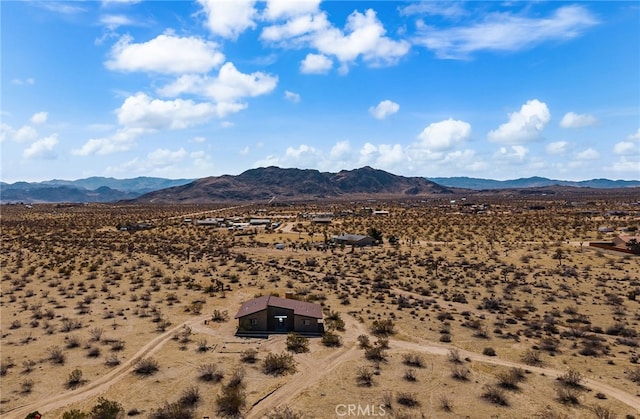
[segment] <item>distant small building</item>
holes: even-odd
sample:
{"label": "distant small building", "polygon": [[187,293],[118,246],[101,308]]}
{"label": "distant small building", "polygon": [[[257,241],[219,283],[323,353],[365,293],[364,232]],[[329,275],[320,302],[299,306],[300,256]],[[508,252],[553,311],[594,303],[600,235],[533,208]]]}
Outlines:
{"label": "distant small building", "polygon": [[598,228],[598,232],[603,233],[611,233],[615,231],[616,230],[612,227],[608,226],[601,226]]}
{"label": "distant small building", "polygon": [[354,246],[371,246],[374,244],[374,240],[371,236],[352,234],[344,234],[342,235],[333,237],[332,241],[337,244],[342,244]]}
{"label": "distant small building", "polygon": [[287,299],[274,296],[261,296],[248,301],[242,304],[235,317],[238,321],[238,332],[267,332],[284,333],[293,332],[318,334],[323,332],[323,317],[321,305],[291,299]]}
{"label": "distant small building", "polygon": [[316,216],[311,219],[311,223],[316,224],[331,224],[332,222],[332,218],[330,217],[326,217]]}
{"label": "distant small building", "polygon": [[383,210],[376,210],[372,212],[372,215],[377,216],[387,216],[389,215],[389,211]]}
{"label": "distant small building", "polygon": [[217,219],[213,218],[204,218],[206,219],[202,219],[196,220],[196,224],[198,225],[213,226],[217,226],[219,225],[219,221]]}
{"label": "distant small building", "polygon": [[280,250],[284,250],[286,246],[284,246],[286,245],[282,243],[278,243],[276,244],[275,245],[275,249]]}
{"label": "distant small building", "polygon": [[252,218],[251,220],[250,218],[249,224],[253,226],[264,225],[270,225],[271,223],[271,219]]}

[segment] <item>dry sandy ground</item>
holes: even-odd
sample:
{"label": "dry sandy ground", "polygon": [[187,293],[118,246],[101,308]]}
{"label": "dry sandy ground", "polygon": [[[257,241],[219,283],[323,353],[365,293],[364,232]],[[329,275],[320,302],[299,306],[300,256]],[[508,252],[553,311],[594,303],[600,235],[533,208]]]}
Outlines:
{"label": "dry sandy ground", "polygon": [[[216,397],[235,367],[245,370],[247,418],[265,418],[278,407],[289,406],[307,418],[341,417],[349,405],[369,408],[368,413],[398,417],[596,417],[596,405],[619,417],[640,416],[640,390],[625,372],[634,367],[640,306],[627,295],[640,286],[640,262],[634,258],[583,249],[578,243],[597,237],[586,229],[571,235],[581,225],[569,216],[539,220],[541,227],[511,227],[523,242],[439,241],[437,231],[423,234],[415,227],[419,240],[369,249],[291,250],[290,244],[323,239],[321,230],[312,235],[295,231],[304,221],[288,222],[277,232],[243,237],[182,225],[181,217],[233,213],[244,208],[201,210],[194,208],[179,214],[148,216],[159,224],[156,230],[127,235],[110,228],[108,215],[99,214],[85,221],[77,214],[69,214],[73,230],[61,218],[64,214],[3,213],[1,324],[1,359],[7,368],[1,382],[1,417],[21,418],[35,409],[53,418],[72,408],[89,411],[100,396],[121,402],[126,412],[136,408],[145,417],[166,402],[175,402],[190,385],[199,388],[201,400],[194,408],[195,417],[216,417]],[[261,361],[268,354],[286,351],[284,335],[264,339],[234,338],[236,321],[203,324],[215,309],[234,315],[241,302],[260,294],[289,292],[324,303],[327,312],[338,312],[346,324],[340,348],[325,348],[318,339],[312,339],[309,353],[295,354],[297,372],[277,378],[261,372]],[[373,320],[393,319],[397,332],[389,337],[388,361],[377,364],[366,360],[356,338],[369,334]],[[517,390],[504,390],[509,406],[497,406],[481,397],[486,385],[496,385],[500,374],[513,366],[529,371]],[[557,398],[557,379],[572,368],[584,376],[576,405],[560,403]],[[403,353],[423,354],[424,366],[416,369],[417,382],[404,380]],[[212,362],[226,373],[221,384],[198,381],[198,366]],[[585,333],[603,339],[608,350],[596,356],[580,355]],[[547,339],[557,340],[557,351],[541,350],[542,366],[524,364],[523,353],[544,345]],[[463,381],[451,378],[450,350],[457,348],[470,377]],[[145,378],[132,373],[135,362],[149,357],[159,362],[159,371]],[[551,244],[537,240],[547,223],[567,238]],[[74,368],[82,369],[84,382],[74,390],[65,387],[66,378]],[[357,376],[362,366],[375,372],[372,386],[359,386]],[[242,364],[239,353],[249,347],[258,349],[258,363]],[[67,357],[63,365],[50,362],[48,348],[59,346]],[[485,220],[467,227],[466,237],[484,237]],[[402,406],[396,398],[405,392],[419,402],[415,407]],[[216,279],[221,280],[231,290],[203,292]],[[286,242],[290,247],[283,252],[257,243]],[[364,218],[343,222],[341,230],[368,223]],[[494,310],[482,306],[489,297],[500,300],[501,306]],[[63,332],[64,320],[79,320],[79,328]],[[618,325],[630,338],[603,332]],[[121,364],[108,368],[104,359],[116,354]],[[109,345],[119,338],[125,342],[124,349],[114,352]],[[94,328],[105,329],[100,341],[90,340]],[[385,220],[379,227],[393,232],[393,221]],[[452,411],[442,410],[442,397],[450,400]],[[481,355],[486,347],[494,348],[498,356]],[[74,335],[81,341],[78,347],[66,346]],[[563,251],[562,265],[553,255],[557,248]],[[452,342],[439,342],[446,328]],[[190,333],[183,342],[175,337],[188,329]],[[29,360],[35,361],[30,373],[22,365]],[[24,391],[24,382],[33,380],[31,391]],[[204,338],[209,350],[196,350]],[[451,235],[463,234],[454,223]],[[191,308],[200,302],[200,315]],[[100,356],[87,355],[97,347]],[[379,408],[390,397],[391,406]],[[155,328],[166,321],[165,331]],[[466,303],[454,296],[466,295]]]}

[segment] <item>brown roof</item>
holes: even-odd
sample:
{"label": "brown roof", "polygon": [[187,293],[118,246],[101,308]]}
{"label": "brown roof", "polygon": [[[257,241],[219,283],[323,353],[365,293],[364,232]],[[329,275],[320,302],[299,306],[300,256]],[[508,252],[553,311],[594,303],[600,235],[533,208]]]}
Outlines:
{"label": "brown roof", "polygon": [[321,319],[323,317],[322,313],[322,309],[320,305],[291,299],[285,299],[273,296],[261,296],[243,303],[235,317],[236,319],[242,317],[267,309],[268,306],[277,307],[293,310],[294,314],[302,316]]}

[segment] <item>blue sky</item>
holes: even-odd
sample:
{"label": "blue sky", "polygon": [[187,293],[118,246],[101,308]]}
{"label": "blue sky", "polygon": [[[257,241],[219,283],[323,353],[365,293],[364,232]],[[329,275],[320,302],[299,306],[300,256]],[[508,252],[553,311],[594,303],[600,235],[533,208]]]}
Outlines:
{"label": "blue sky", "polygon": [[569,180],[598,178],[640,179],[640,7],[637,2],[430,2],[280,0],[262,2],[235,0],[159,1],[112,0],[106,1],[1,1],[1,179],[6,182],[81,178],[90,176],[194,178],[239,173],[250,168],[273,165],[334,171],[369,166],[408,176],[463,176],[509,179],[536,175]]}

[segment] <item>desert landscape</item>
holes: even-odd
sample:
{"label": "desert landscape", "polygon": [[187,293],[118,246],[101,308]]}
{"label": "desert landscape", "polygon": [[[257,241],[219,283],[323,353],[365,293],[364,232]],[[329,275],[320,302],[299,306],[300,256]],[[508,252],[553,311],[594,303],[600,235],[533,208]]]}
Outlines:
{"label": "desert landscape", "polygon": [[[640,223],[636,189],[587,195],[573,202],[545,195],[507,197],[499,194],[427,199],[215,204],[61,204],[3,205],[2,210],[2,287],[1,304],[2,392],[0,410],[3,418],[23,418],[36,411],[48,418],[106,417],[197,418],[201,417],[312,418],[386,416],[400,418],[447,417],[634,418],[640,411],[640,370],[638,344],[640,259],[632,254],[589,246],[589,242],[608,242],[622,231],[635,233]],[[261,295],[275,295],[322,305],[325,335],[308,337],[293,333],[236,337],[239,322],[234,317],[242,303]],[[334,244],[331,238],[347,233],[375,238],[372,246]],[[268,220],[269,224],[253,225],[249,220]],[[217,220],[213,226],[200,220]]]}

